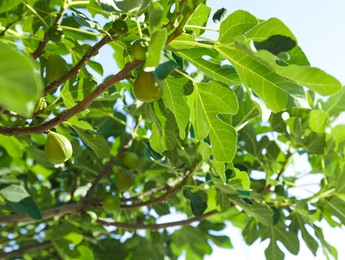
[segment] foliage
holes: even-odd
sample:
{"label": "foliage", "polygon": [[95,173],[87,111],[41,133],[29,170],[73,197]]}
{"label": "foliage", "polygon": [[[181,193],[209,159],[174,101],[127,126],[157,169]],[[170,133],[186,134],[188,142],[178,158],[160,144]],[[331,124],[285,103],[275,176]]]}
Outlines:
{"label": "foliage", "polygon": [[[344,109],[344,88],[336,79],[317,68],[311,67],[292,32],[277,18],[262,20],[245,11],[236,11],[226,17],[225,9],[211,10],[203,0],[126,1],[108,0],[68,1],[64,0],[0,1],[0,102],[1,106],[0,133],[0,221],[1,225],[0,256],[10,259],[162,259],[166,257],[176,259],[184,252],[187,259],[199,259],[212,253],[210,242],[219,247],[232,248],[231,237],[218,234],[229,222],[241,229],[245,240],[249,245],[258,239],[271,241],[265,252],[267,259],[284,259],[283,246],[296,256],[303,241],[314,255],[320,246],[327,257],[337,257],[336,251],[324,238],[318,222],[325,219],[334,228],[345,222],[345,170],[344,166],[345,126],[332,124]],[[48,162],[43,151],[48,130],[61,134],[71,142],[74,155],[65,163],[54,165]],[[164,86],[162,99],[151,103],[144,103],[136,99],[133,90],[135,79],[142,71],[149,72]],[[143,37],[149,39],[147,52],[136,61],[131,53],[132,42]],[[307,174],[321,180],[309,197],[295,191],[303,191],[309,187],[297,184]],[[290,171],[299,156],[303,156],[310,169]],[[98,51],[109,45],[113,53],[107,60],[98,61]],[[104,75],[104,68],[115,60],[118,71],[113,75]],[[122,156],[127,153],[136,155],[134,163],[123,163]],[[161,222],[161,218],[173,220],[176,213],[184,214],[184,220]],[[206,27],[213,14],[214,21],[219,23],[219,29]],[[106,212],[102,204],[105,199],[111,202]],[[207,31],[212,31],[218,35],[210,40]]]}

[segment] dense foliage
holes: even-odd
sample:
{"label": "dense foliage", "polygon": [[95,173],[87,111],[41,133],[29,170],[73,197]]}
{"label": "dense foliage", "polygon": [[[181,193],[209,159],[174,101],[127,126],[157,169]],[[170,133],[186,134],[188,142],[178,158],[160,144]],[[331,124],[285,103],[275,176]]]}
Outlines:
{"label": "dense foliage", "polygon": [[[187,259],[199,259],[212,253],[212,245],[232,249],[231,237],[219,234],[229,222],[241,229],[244,239],[249,245],[258,240],[271,240],[265,252],[267,259],[283,259],[282,245],[293,254],[298,254],[301,243],[305,243],[314,255],[320,247],[327,257],[337,257],[336,249],[326,242],[318,222],[325,220],[334,228],[345,222],[345,171],[344,166],[345,126],[332,124],[345,108],[345,90],[337,80],[319,69],[311,67],[292,32],[277,18],[262,20],[245,11],[239,10],[227,15],[225,9],[213,10],[202,0],[143,0],[139,1],[95,0],[76,1],[60,0],[1,0],[0,5],[0,226],[0,257],[12,259],[176,259],[183,253]],[[309,187],[299,182],[311,175],[317,187],[306,197],[304,192]],[[308,172],[290,170],[300,156],[309,167]],[[106,46],[110,49],[106,57],[99,60],[99,54]],[[114,63],[113,75],[105,75],[106,67]],[[218,28],[209,25],[212,20]]]}

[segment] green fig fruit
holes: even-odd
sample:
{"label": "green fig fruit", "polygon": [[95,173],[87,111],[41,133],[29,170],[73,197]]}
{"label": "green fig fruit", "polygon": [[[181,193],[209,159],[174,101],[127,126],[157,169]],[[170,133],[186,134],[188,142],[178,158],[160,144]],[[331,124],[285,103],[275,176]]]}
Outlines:
{"label": "green fig fruit", "polygon": [[120,19],[116,19],[112,24],[112,30],[113,30],[115,35],[119,35],[120,36],[126,34],[128,31],[128,27],[127,23],[124,20]]}
{"label": "green fig fruit", "polygon": [[163,87],[161,81],[157,80],[155,77],[153,72],[144,72],[144,71],[139,74],[134,83],[134,93],[137,98],[138,99],[144,102],[152,102],[157,101],[162,97],[163,93]]}
{"label": "green fig fruit", "polygon": [[49,39],[55,42],[59,42],[64,37],[64,33],[62,28],[56,25],[55,25],[51,27],[50,27],[48,31],[48,35]]}
{"label": "green fig fruit", "polygon": [[133,57],[138,60],[142,60],[142,61],[146,59],[146,53],[148,50],[149,43],[149,39],[147,38],[140,38],[136,40],[131,44],[130,52]]}
{"label": "green fig fruit", "polygon": [[116,212],[120,207],[121,206],[121,202],[119,198],[115,196],[109,195],[103,199],[103,201],[102,208],[108,213],[112,214]]}
{"label": "green fig fruit", "polygon": [[72,146],[70,142],[67,138],[60,134],[50,131],[49,130],[47,139],[44,148],[44,152],[47,159],[50,163],[55,164],[60,164],[68,160],[72,155],[73,149],[72,151]]}
{"label": "green fig fruit", "polygon": [[120,192],[125,192],[129,190],[133,184],[133,180],[132,179],[129,175],[122,172],[120,172],[116,174],[115,184],[117,188]]}
{"label": "green fig fruit", "polygon": [[122,166],[128,169],[135,169],[137,166],[139,162],[139,158],[137,154],[133,152],[128,152],[124,153],[121,159],[121,162]]}

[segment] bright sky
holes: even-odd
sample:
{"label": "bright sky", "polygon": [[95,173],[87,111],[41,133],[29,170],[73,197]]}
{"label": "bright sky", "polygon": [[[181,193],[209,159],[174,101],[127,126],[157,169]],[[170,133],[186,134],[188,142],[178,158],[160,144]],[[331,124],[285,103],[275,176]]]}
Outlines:
{"label": "bright sky", "polygon": [[[295,35],[299,44],[306,54],[312,66],[320,68],[332,75],[345,84],[345,15],[344,17],[345,4],[345,0],[333,0],[329,1],[319,0],[284,0],[279,1],[273,0],[227,0],[223,1],[209,0],[208,3],[214,11],[220,8],[225,7],[230,13],[239,9],[245,10],[260,18],[265,19],[272,17],[280,18],[291,30]],[[218,259],[261,260],[265,259],[264,251],[269,243],[269,239],[263,242],[256,241],[253,246],[247,246],[243,240],[241,233],[237,228],[229,227],[224,233],[230,237],[234,246],[234,250],[224,250],[215,248],[213,254],[205,259],[209,260]],[[345,230],[329,228],[326,223],[320,223],[319,226],[323,227],[325,237],[327,241],[338,249],[339,259],[345,259],[345,250],[344,246]],[[316,257],[314,257],[304,243],[300,242],[300,255],[295,256],[284,250],[286,260],[307,259],[314,259],[321,260],[326,259],[320,248]]]}

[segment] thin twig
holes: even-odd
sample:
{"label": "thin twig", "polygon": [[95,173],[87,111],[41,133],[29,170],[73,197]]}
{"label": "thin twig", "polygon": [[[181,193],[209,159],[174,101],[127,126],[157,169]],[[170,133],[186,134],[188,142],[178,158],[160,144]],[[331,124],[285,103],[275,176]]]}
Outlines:
{"label": "thin twig", "polygon": [[[34,59],[35,59],[40,56],[43,52],[50,39],[49,38],[49,33],[48,35],[49,29],[49,27],[47,31],[46,31],[42,40],[39,44],[37,48],[32,55]],[[63,16],[68,6],[68,0],[65,0],[62,6],[61,7],[59,12],[56,17],[52,26],[58,26],[61,22]]]}
{"label": "thin twig", "polygon": [[[61,206],[48,209],[41,211],[42,219],[41,217],[40,221],[43,220],[58,216],[64,215],[70,213],[77,213],[81,212],[87,202],[86,200],[81,200],[79,201],[74,203],[66,204]],[[33,220],[31,217],[25,214],[16,214],[12,215],[6,216],[1,216],[0,219],[0,223],[3,224],[13,224],[25,221],[32,220]]]}
{"label": "thin twig", "polygon": [[195,217],[180,221],[177,221],[159,224],[131,224],[119,222],[114,222],[98,219],[97,222],[105,226],[112,226],[129,230],[142,230],[140,229],[149,230],[156,230],[177,226],[185,226],[197,221],[201,221],[208,217],[209,217],[218,213],[218,211],[217,210],[213,210],[211,211],[206,213],[200,216]]}
{"label": "thin twig", "polygon": [[71,78],[79,72],[80,70],[91,57],[98,53],[99,50],[105,45],[111,41],[111,37],[107,34],[89,50],[73,68],[68,72],[60,78],[52,82],[45,87],[44,91],[44,95],[46,95],[57,88],[66,81]]}
{"label": "thin twig", "polygon": [[97,86],[91,93],[80,102],[70,109],[64,111],[59,115],[52,119],[42,124],[38,125],[23,127],[8,128],[6,127],[0,126],[0,134],[9,136],[16,135],[22,135],[43,133],[52,128],[66,121],[75,115],[83,111],[89,107],[89,106],[96,98],[107,90],[116,83],[126,78],[130,72],[142,64],[142,61],[135,60],[135,61],[129,63],[120,71],[118,73],[107,79],[102,83]]}
{"label": "thin twig", "polygon": [[[187,172],[182,181],[174,187],[168,185],[162,186],[166,188],[166,192],[160,196],[143,202],[131,204],[127,204],[121,205],[122,210],[123,209],[132,209],[141,207],[146,206],[150,206],[164,201],[169,197],[174,194],[180,191],[181,189],[187,181],[190,176],[194,173],[194,169]],[[145,195],[148,196],[153,196],[157,193],[153,192],[149,192]],[[157,189],[160,191],[162,188]]]}

